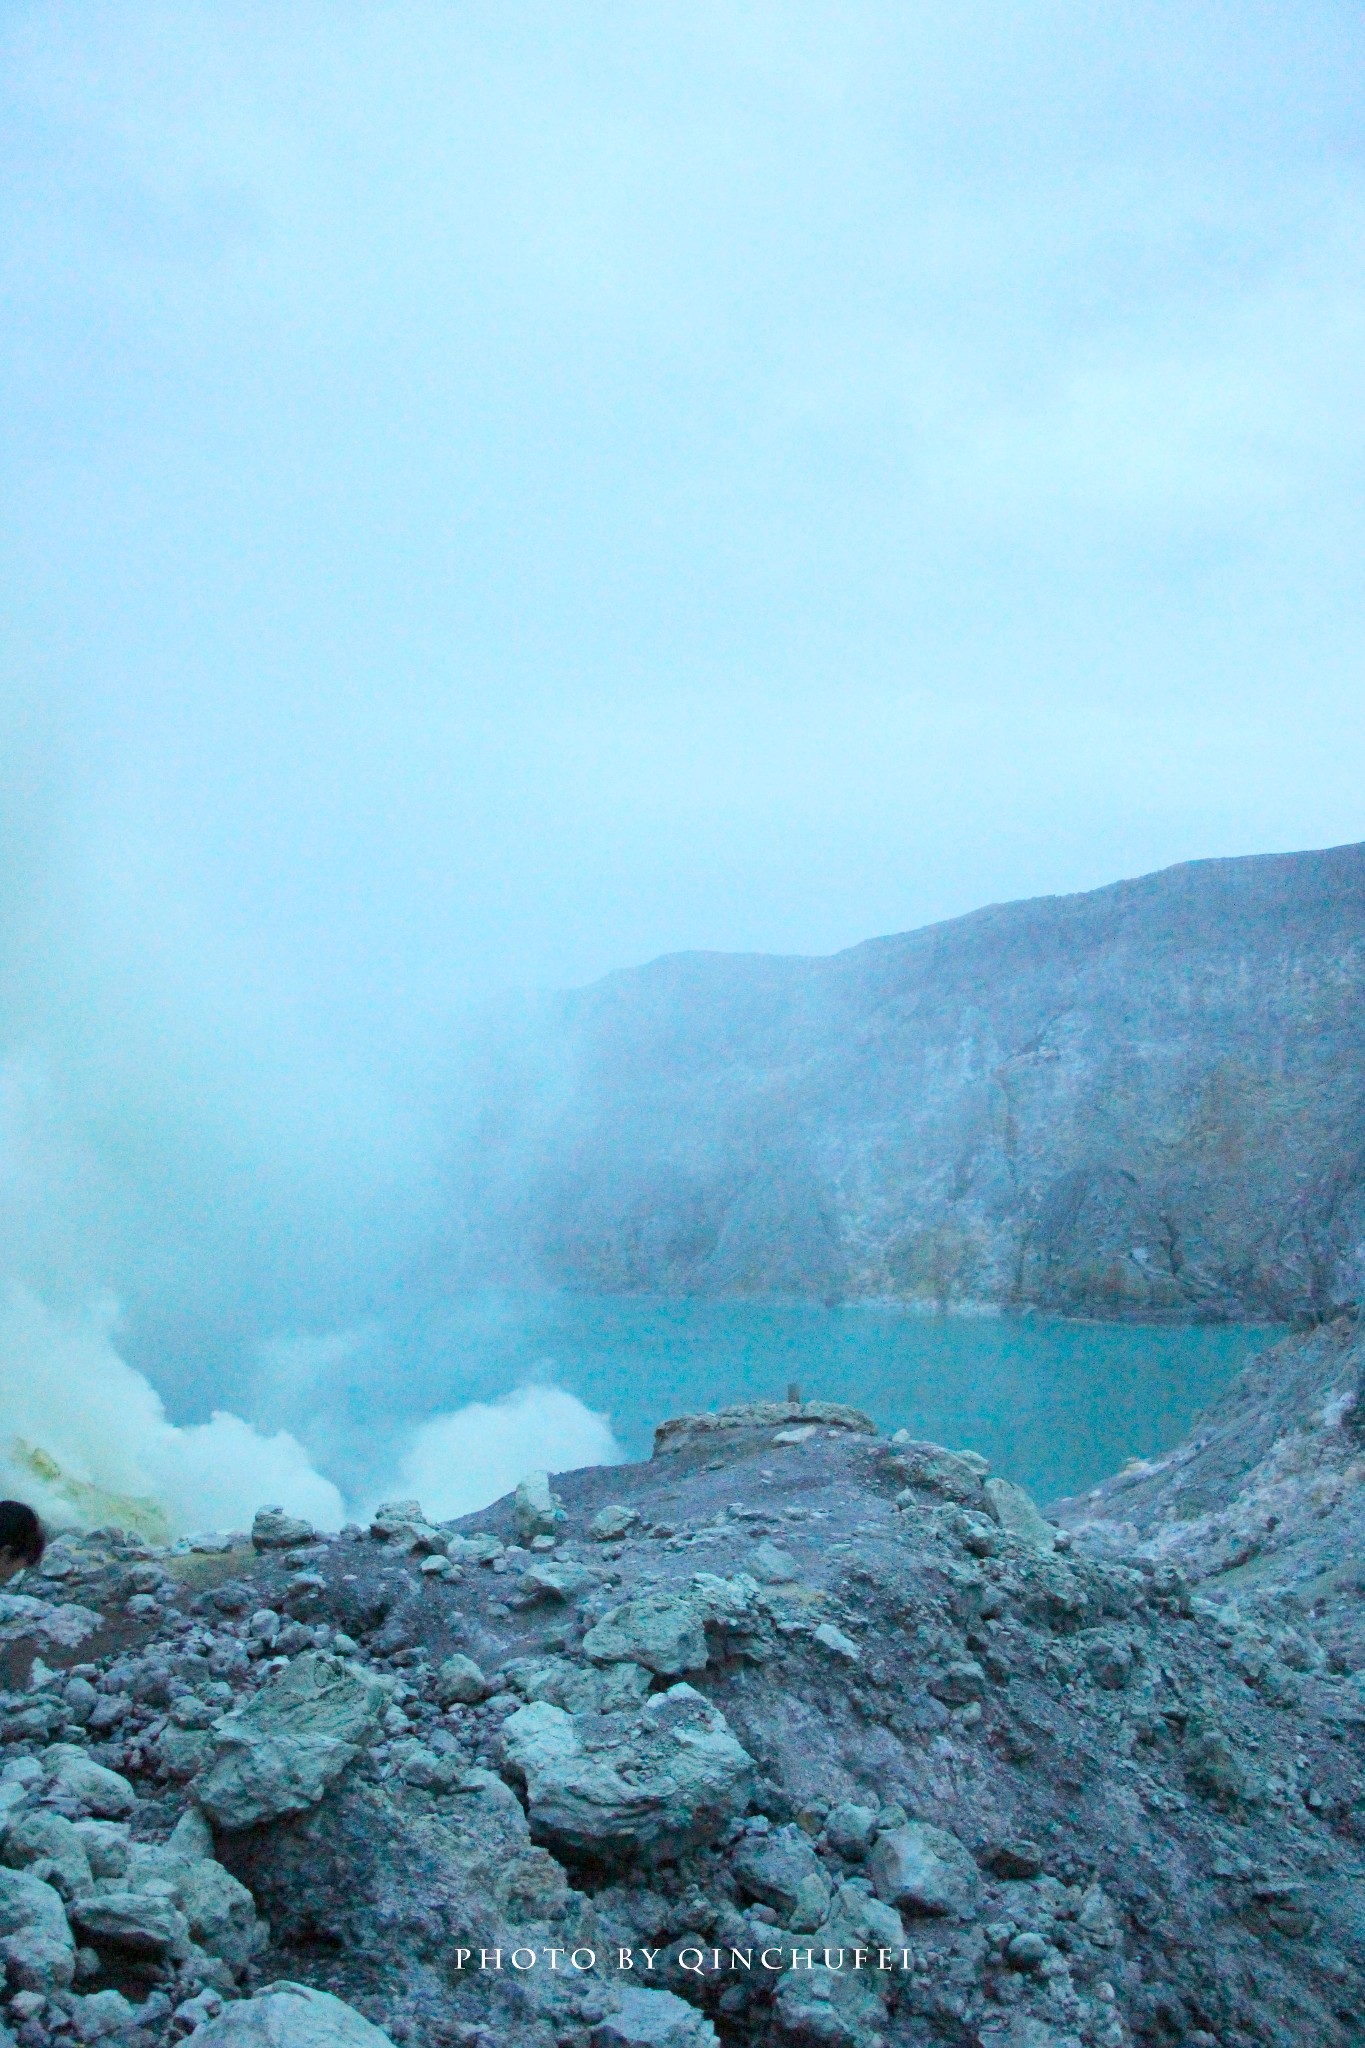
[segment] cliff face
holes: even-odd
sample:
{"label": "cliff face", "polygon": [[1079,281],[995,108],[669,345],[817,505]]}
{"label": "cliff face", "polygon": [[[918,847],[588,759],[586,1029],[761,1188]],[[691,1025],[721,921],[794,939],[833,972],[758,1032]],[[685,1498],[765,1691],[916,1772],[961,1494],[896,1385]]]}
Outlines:
{"label": "cliff face", "polygon": [[1365,1252],[1365,846],[1195,864],[1081,895],[1011,904],[820,959],[682,954],[543,1001],[489,1030],[480,1050],[460,1174],[469,1274],[600,1290],[897,1299],[941,1307],[991,1305],[1091,1314],[1281,1317],[1332,1312],[1360,1301]]}

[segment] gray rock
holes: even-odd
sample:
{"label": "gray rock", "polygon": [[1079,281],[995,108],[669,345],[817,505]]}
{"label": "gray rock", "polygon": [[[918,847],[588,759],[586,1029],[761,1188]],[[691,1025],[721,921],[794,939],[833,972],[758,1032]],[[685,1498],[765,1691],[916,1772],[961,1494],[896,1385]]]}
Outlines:
{"label": "gray rock", "polygon": [[68,1818],[40,1808],[19,1818],[4,1836],[4,1862],[14,1868],[25,1868],[43,1860],[49,1867],[45,1875],[69,1899],[93,1887],[94,1876],[85,1845],[77,1828]]}
{"label": "gray rock", "polygon": [[189,1931],[187,1918],[161,1893],[130,1890],[89,1895],[73,1902],[69,1913],[74,1929],[100,1951],[112,1948],[134,1955],[159,1958],[185,1945]]}
{"label": "gray rock", "polygon": [[69,1717],[80,1726],[86,1724],[97,1702],[98,1696],[95,1689],[86,1679],[76,1678],[69,1681],[63,1691],[63,1698]]}
{"label": "gray rock", "polygon": [[434,1555],[446,1555],[450,1538],[427,1522],[420,1501],[406,1499],[384,1503],[375,1509],[369,1524],[370,1535],[392,1552],[398,1554],[416,1553]]}
{"label": "gray rock", "polygon": [[830,1968],[819,1962],[813,1969],[787,1970],[779,1983],[773,2005],[774,2039],[785,2048],[873,2048],[873,2044],[883,2040],[884,2013],[878,1992],[881,1987],[863,1971]]}
{"label": "gray rock", "polygon": [[640,1522],[640,1516],[636,1510],[621,1504],[609,1504],[600,1509],[588,1524],[588,1534],[596,1542],[608,1542],[619,1540]]}
{"label": "gray rock", "polygon": [[575,1715],[638,1711],[649,1692],[652,1675],[638,1664],[623,1663],[596,1668],[562,1657],[515,1659],[503,1671],[508,1681],[528,1702],[545,1701]]}
{"label": "gray rock", "polygon": [[213,1743],[207,1733],[172,1727],[163,1732],[157,1745],[157,1751],[163,1768],[169,1777],[181,1783],[191,1780],[208,1764],[213,1752]]}
{"label": "gray rock", "polygon": [[957,1659],[929,1678],[927,1688],[931,1695],[949,1706],[961,1706],[983,1698],[986,1688],[985,1674],[981,1665],[972,1659]]}
{"label": "gray rock", "polygon": [[488,1691],[488,1680],[475,1660],[459,1652],[445,1659],[438,1668],[435,1681],[436,1696],[443,1707],[458,1704],[473,1705],[483,1699]]}
{"label": "gray rock", "polygon": [[980,1880],[975,1861],[957,1837],[943,1829],[916,1822],[879,1834],[868,1858],[868,1870],[878,1899],[911,1915],[969,1917],[979,1897]]}
{"label": "gray rock", "polygon": [[264,1941],[264,1929],[259,1925],[251,1892],[213,1858],[190,1859],[174,1881],[172,1898],[187,1920],[191,1938],[210,1954],[223,1960],[235,1972],[243,1971]]}
{"label": "gray rock", "polygon": [[713,1839],[746,1804],[753,1761],[734,1737],[721,1713],[687,1684],[679,1684],[649,1698],[635,1717],[574,1715],[540,1701],[511,1714],[502,1730],[508,1771],[524,1784],[533,1834],[572,1854],[621,1855],[655,1859]]}
{"label": "gray rock", "polygon": [[626,1987],[617,1992],[618,2009],[596,2024],[588,2037],[592,2048],[715,2048],[717,2037],[711,2023],[689,2003],[667,1990]]}
{"label": "gray rock", "polygon": [[731,1868],[744,1893],[779,1911],[784,1926],[801,1931],[812,1931],[823,1923],[830,1902],[832,1886],[807,1837],[792,1824],[767,1835],[747,1838],[732,1859]]}
{"label": "gray rock", "polygon": [[1095,1684],[1105,1690],[1118,1691],[1128,1687],[1135,1665],[1135,1654],[1132,1642],[1124,1637],[1106,1636],[1095,1639],[1086,1646],[1086,1666]]}
{"label": "gray rock", "polygon": [[981,1864],[995,1876],[1010,1881],[1030,1880],[1039,1875],[1043,1868],[1043,1855],[1039,1845],[1028,1839],[1010,1839],[989,1844],[980,1856]]}
{"label": "gray rock", "polygon": [[984,1490],[989,1509],[1001,1527],[1031,1549],[1044,1554],[1054,1552],[1057,1542],[1057,1531],[1044,1518],[1026,1491],[1008,1480],[996,1477],[984,1481]]}
{"label": "gray rock", "polygon": [[911,1489],[930,1493],[968,1507],[980,1506],[983,1496],[982,1461],[973,1455],[955,1453],[941,1446],[926,1442],[910,1442],[899,1446],[891,1468]]}
{"label": "gray rock", "polygon": [[381,1534],[393,1529],[409,1525],[428,1526],[421,1502],[412,1497],[382,1503],[375,1508],[370,1520],[371,1534]]}
{"label": "gray rock", "polygon": [[220,2014],[224,2004],[223,1996],[211,1987],[206,1987],[192,1998],[184,2000],[175,2008],[172,2021],[173,2029],[182,2035],[192,2032]]}
{"label": "gray rock", "polygon": [[84,1996],[72,1996],[67,2007],[78,2040],[88,2043],[125,2031],[135,2023],[135,2009],[123,1995],[113,1988]]}
{"label": "gray rock", "polygon": [[771,1431],[782,1424],[818,1425],[829,1429],[876,1436],[878,1427],[866,1414],[845,1404],[821,1400],[801,1402],[747,1402],[701,1413],[670,1418],[656,1427],[652,1454],[657,1458],[703,1447],[714,1448],[734,1432]]}
{"label": "gray rock", "polygon": [[251,1541],[257,1551],[287,1549],[313,1541],[315,1532],[311,1524],[304,1519],[287,1514],[283,1508],[277,1505],[262,1507],[255,1512],[251,1531]]}
{"label": "gray rock", "polygon": [[856,1663],[860,1661],[862,1653],[858,1644],[833,1624],[828,1622],[819,1624],[813,1631],[813,1640],[832,1656],[845,1663]]}
{"label": "gray rock", "polygon": [[758,1545],[753,1555],[752,1568],[754,1575],[761,1581],[771,1584],[782,1584],[794,1582],[800,1577],[800,1569],[790,1553],[767,1540]]}
{"label": "gray rock", "polygon": [[369,1674],[324,1652],[305,1652],[261,1688],[244,1709],[221,1718],[214,1731],[215,1757],[193,1786],[197,1800],[216,1826],[232,1832],[314,1806],[366,1745],[376,1737],[388,1698],[382,1685]]}
{"label": "gray rock", "polygon": [[282,1980],[265,1987],[252,1998],[228,2004],[219,2017],[199,2029],[193,2037],[197,2048],[394,2048],[389,2036],[338,1998],[305,1985]]}
{"label": "gray rock", "polygon": [[62,1899],[54,1888],[28,1873],[0,1868],[0,1956],[12,1986],[48,1994],[71,1985],[74,1974],[75,1945]]}
{"label": "gray rock", "polygon": [[100,1879],[119,1878],[126,1872],[129,1853],[129,1829],[126,1823],[108,1821],[80,1820],[73,1824],[86,1855],[93,1876]]}
{"label": "gray rock", "polygon": [[1025,1973],[1038,1972],[1048,1955],[1048,1942],[1039,1932],[1026,1930],[1013,1937],[1006,1946],[1005,1953],[1006,1960],[1013,1969]]}
{"label": "gray rock", "polygon": [[536,1471],[523,1478],[515,1488],[513,1512],[517,1528],[523,1542],[540,1535],[553,1534],[564,1517],[564,1511],[552,1492],[548,1472]]}
{"label": "gray rock", "polygon": [[57,1744],[48,1748],[44,1759],[51,1773],[54,1786],[65,1799],[78,1805],[91,1816],[104,1819],[121,1819],[132,1813],[137,1803],[135,1792],[128,1780],[118,1773],[97,1764],[82,1750],[71,1745]]}
{"label": "gray rock", "polygon": [[847,1860],[862,1860],[870,1846],[876,1825],[876,1809],[853,1802],[841,1802],[831,1809],[825,1821],[824,1836],[830,1847]]}
{"label": "gray rock", "polygon": [[463,1564],[491,1564],[504,1555],[505,1545],[497,1538],[488,1533],[469,1537],[456,1534],[449,1537],[446,1544],[446,1554],[450,1560]]}
{"label": "gray rock", "polygon": [[194,1807],[190,1807],[180,1816],[165,1846],[171,1855],[193,1861],[212,1858],[214,1847],[212,1832],[202,1812]]}
{"label": "gray rock", "polygon": [[708,1654],[703,1622],[694,1602],[673,1592],[644,1594],[610,1611],[583,1638],[583,1653],[595,1662],[633,1661],[661,1676],[679,1676],[705,1668]]}
{"label": "gray rock", "polygon": [[567,1560],[542,1559],[531,1562],[520,1576],[519,1601],[524,1605],[540,1600],[565,1604],[598,1583],[597,1576],[586,1567]]}
{"label": "gray rock", "polygon": [[[1033,2015],[1020,2013],[1013,2016],[1004,2035],[1000,2037],[999,2048],[1081,2048],[1080,2036],[1073,2032],[1064,2032]],[[1117,2040],[1119,2036],[1111,2035],[1110,2040]]]}
{"label": "gray rock", "polygon": [[126,1718],[132,1707],[131,1695],[125,1694],[109,1694],[98,1697],[86,1723],[90,1733],[96,1736],[107,1736]]}
{"label": "gray rock", "polygon": [[842,1884],[836,1892],[829,1921],[820,1931],[821,1946],[830,1947],[863,1947],[897,1949],[905,1944],[905,1932],[900,1915],[894,1908],[852,1884]]}

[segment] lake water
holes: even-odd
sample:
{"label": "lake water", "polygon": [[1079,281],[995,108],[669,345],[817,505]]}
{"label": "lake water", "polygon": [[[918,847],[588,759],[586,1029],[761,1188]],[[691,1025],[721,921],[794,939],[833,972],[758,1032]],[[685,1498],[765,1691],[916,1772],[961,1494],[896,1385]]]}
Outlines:
{"label": "lake water", "polygon": [[425,1416],[501,1395],[528,1380],[549,1380],[608,1416],[629,1455],[648,1456],[654,1424],[668,1416],[748,1399],[783,1398],[791,1381],[807,1396],[847,1401],[867,1411],[879,1424],[980,1453],[1045,1501],[1090,1486],[1134,1458],[1173,1446],[1246,1361],[1279,1333],[1245,1326],[1144,1326],[1093,1324],[1039,1316],[1014,1318],[936,1317],[867,1308],[559,1296],[496,1295],[452,1303],[372,1335],[329,1380],[326,1467],[344,1484],[360,1481],[384,1446]]}

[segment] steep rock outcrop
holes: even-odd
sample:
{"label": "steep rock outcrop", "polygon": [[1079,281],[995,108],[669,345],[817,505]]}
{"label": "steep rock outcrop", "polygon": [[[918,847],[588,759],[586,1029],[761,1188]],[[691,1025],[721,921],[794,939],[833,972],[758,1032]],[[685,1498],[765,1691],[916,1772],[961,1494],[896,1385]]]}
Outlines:
{"label": "steep rock outcrop", "polygon": [[940,1306],[986,1304],[1104,1315],[1286,1318],[1357,1304],[1365,1281],[1365,847],[1193,864],[1085,894],[1011,904],[820,959],[681,954],[491,1018],[468,1064],[468,1111],[454,1196],[468,1275],[617,1291],[899,1299]]}

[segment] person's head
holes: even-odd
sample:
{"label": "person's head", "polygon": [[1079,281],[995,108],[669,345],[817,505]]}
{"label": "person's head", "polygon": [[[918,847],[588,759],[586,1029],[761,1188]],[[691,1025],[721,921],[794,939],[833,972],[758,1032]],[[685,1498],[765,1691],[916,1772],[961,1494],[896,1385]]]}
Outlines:
{"label": "person's head", "polygon": [[46,1541],[42,1526],[33,1509],[21,1502],[6,1500],[0,1502],[0,1585],[22,1568],[37,1564],[42,1558]]}

